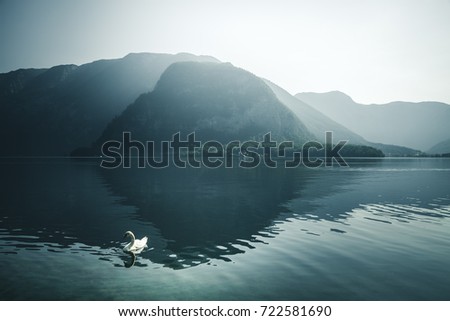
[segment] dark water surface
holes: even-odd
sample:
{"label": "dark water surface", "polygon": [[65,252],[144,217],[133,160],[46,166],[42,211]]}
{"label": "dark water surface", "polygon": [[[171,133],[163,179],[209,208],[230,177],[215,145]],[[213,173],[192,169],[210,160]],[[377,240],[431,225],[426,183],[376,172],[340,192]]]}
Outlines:
{"label": "dark water surface", "polygon": [[[5,300],[450,300],[450,159],[393,159],[353,161],[349,168],[243,169],[128,169],[104,170],[95,162],[79,162],[61,159],[22,160],[2,159],[0,170],[0,299]],[[125,241],[121,238],[126,230],[132,230],[138,237],[149,236],[149,249],[138,255],[133,266],[131,257],[121,251]]]}

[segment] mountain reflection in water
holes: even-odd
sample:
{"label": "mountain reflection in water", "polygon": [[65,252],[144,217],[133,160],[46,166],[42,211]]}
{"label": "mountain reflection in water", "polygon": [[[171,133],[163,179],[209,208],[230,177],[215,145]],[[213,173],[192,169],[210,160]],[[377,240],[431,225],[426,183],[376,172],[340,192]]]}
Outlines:
{"label": "mountain reflection in water", "polygon": [[[263,242],[260,236],[269,237],[278,233],[273,224],[274,220],[293,215],[284,204],[294,197],[298,197],[312,176],[316,176],[319,172],[299,171],[298,175],[292,176],[292,171],[283,168],[271,169],[262,166],[253,170],[236,168],[230,169],[191,169],[169,168],[156,170],[140,169],[100,170],[100,174],[113,194],[123,197],[122,204],[136,207],[135,222],[148,222],[154,229],[154,233],[150,235],[150,243],[154,250],[142,254],[154,262],[161,263],[174,268],[180,268],[207,262],[212,258],[229,261],[232,254],[240,253],[253,247],[252,242]],[[141,227],[142,234],[147,229]]]}

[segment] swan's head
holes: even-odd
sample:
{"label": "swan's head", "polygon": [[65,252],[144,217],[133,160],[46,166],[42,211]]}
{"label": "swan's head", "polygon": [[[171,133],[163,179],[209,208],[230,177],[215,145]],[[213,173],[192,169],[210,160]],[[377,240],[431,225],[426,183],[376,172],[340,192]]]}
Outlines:
{"label": "swan's head", "polygon": [[123,237],[124,238],[128,237],[135,238],[133,233],[130,231],[126,231]]}

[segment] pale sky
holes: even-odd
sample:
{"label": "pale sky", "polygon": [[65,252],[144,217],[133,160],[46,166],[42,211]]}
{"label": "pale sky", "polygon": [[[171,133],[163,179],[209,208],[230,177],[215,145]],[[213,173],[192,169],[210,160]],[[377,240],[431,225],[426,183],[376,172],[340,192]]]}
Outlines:
{"label": "pale sky", "polygon": [[421,101],[430,100],[450,103],[450,0],[367,0],[255,1],[233,0],[213,1],[180,0],[142,1],[87,0],[67,1],[32,1],[0,0],[0,73],[24,67],[46,67],[69,63],[81,64],[104,58],[120,58],[131,52],[147,52],[170,53],[187,52],[214,56],[223,62],[228,62],[274,82],[293,94],[306,91],[323,92],[334,90],[344,91],[359,103],[385,103],[391,101]]}

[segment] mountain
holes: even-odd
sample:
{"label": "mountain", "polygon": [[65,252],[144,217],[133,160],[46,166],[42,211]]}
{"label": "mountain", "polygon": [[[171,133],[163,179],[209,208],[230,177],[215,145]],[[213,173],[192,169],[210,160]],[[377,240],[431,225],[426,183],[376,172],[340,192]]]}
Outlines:
{"label": "mountain", "polygon": [[[380,151],[387,156],[399,157],[408,156],[417,156],[421,152],[401,146],[392,145],[369,142],[359,135],[333,120],[316,109],[290,94],[280,87],[266,79],[266,84],[270,87],[280,101],[293,111],[304,123],[309,131],[314,134],[318,141],[324,142],[325,134],[326,131],[333,131],[333,142],[336,143],[341,140],[348,141],[346,149],[352,150],[351,156],[359,156],[363,157],[370,153],[371,157],[377,157],[380,153],[366,148],[364,151],[356,146],[368,146]],[[345,152],[345,149],[342,149],[342,156]],[[352,147],[349,145],[355,145]]]}
{"label": "mountain", "polygon": [[394,102],[386,104],[377,104],[365,105],[356,103],[348,96],[340,92],[335,91],[326,93],[300,93],[295,96],[302,101],[314,107],[327,116],[368,140],[377,143],[398,145],[420,150],[427,150],[437,141],[441,141],[448,138],[448,125],[450,121],[450,106],[446,104],[437,102],[423,102],[419,103],[401,102]]}
{"label": "mountain", "polygon": [[333,141],[348,140],[350,144],[363,145],[369,144],[364,138],[356,134],[328,117],[316,109],[293,96],[280,87],[268,80],[265,80],[266,84],[270,87],[279,100],[289,108],[304,122],[307,127],[316,137],[319,141],[323,142],[324,140],[326,131],[333,131]]}
{"label": "mountain", "polygon": [[428,150],[427,149],[427,153],[432,155],[437,154],[449,154],[450,152],[450,139],[446,139],[433,146]]}
{"label": "mountain", "polygon": [[165,54],[139,53],[128,55],[121,59],[101,60],[79,66],[73,65],[56,66],[49,69],[22,69],[0,75],[0,134],[5,137],[0,156],[59,156],[68,155],[75,147],[88,145],[97,138],[112,118],[118,115],[141,94],[152,90],[165,69],[174,62],[185,61],[219,62],[214,58],[206,56],[197,56],[183,53],[175,55]]}
{"label": "mountain", "polygon": [[183,62],[171,64],[162,75],[153,91],[142,95],[119,116],[110,123],[96,143],[96,149],[107,140],[121,140],[123,131],[130,131],[133,139],[143,141],[153,141],[158,142],[171,139],[175,133],[180,132],[182,138],[195,131],[196,139],[201,141],[214,140],[224,143],[234,140],[261,140],[264,134],[271,132],[273,140],[279,142],[287,140],[302,144],[314,137],[295,114],[280,102],[268,86],[259,78],[249,72],[235,67],[228,63],[212,63]]}
{"label": "mountain", "polygon": [[[331,130],[334,134],[334,141],[347,140],[354,145],[365,145],[380,149],[386,154],[393,156],[416,155],[417,151],[390,145],[376,145],[358,132],[317,109],[316,103],[306,103],[267,80],[263,80],[244,70],[234,67],[230,64],[221,64],[217,59],[207,56],[197,56],[184,53],[175,55],[165,54],[139,53],[131,54],[119,59],[101,60],[79,66],[73,64],[56,66],[48,69],[21,69],[0,75],[0,134],[4,137],[0,156],[67,156],[77,147],[97,145],[101,139],[120,139],[124,128],[145,139],[166,140],[180,130],[184,136],[195,130],[198,139],[205,140],[213,139],[225,142],[236,139],[251,139],[258,140],[267,132],[272,132],[272,138],[280,142],[286,140],[294,141],[298,146],[308,140],[324,141],[324,132]],[[347,104],[355,104],[350,98],[344,95]],[[183,64],[179,62],[198,62]]]}
{"label": "mountain", "polygon": [[48,69],[19,69],[19,70],[7,73],[0,74],[0,97],[4,97],[18,93],[26,87],[30,81],[46,71]]}

